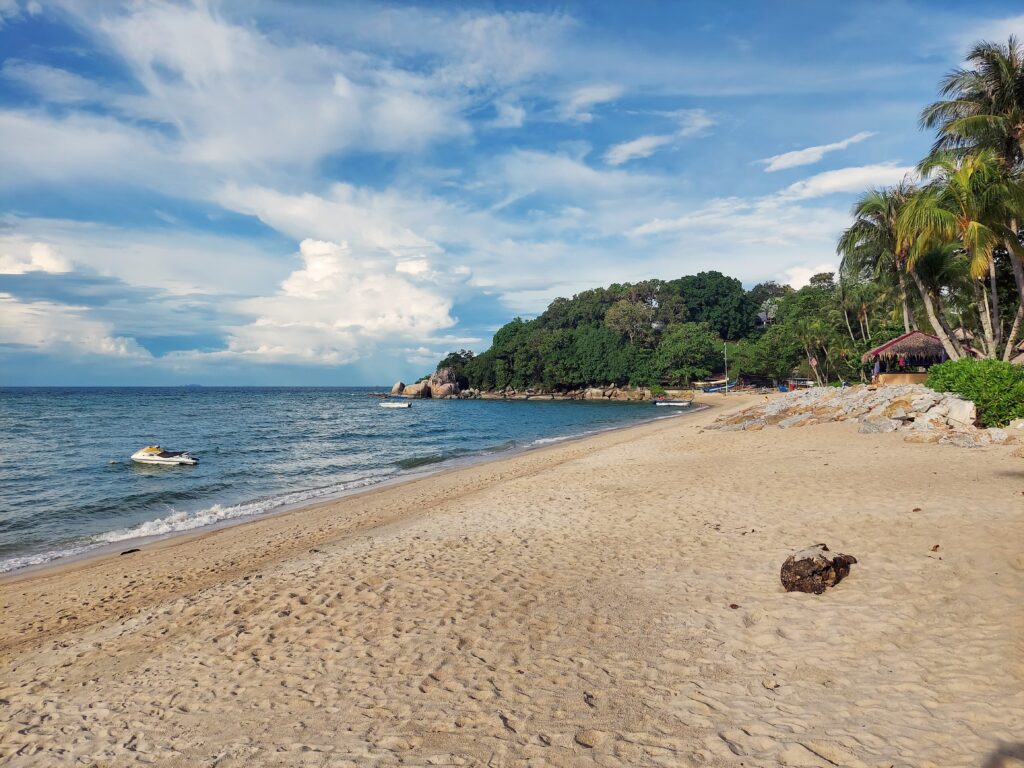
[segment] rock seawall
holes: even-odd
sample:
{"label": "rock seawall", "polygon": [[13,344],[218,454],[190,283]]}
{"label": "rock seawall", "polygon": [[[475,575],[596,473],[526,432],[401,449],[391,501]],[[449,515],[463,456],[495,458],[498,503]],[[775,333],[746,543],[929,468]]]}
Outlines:
{"label": "rock seawall", "polygon": [[716,420],[709,428],[723,431],[758,430],[773,426],[784,429],[823,423],[856,420],[862,433],[904,432],[906,442],[949,444],[971,448],[1016,442],[1016,437],[1003,429],[983,429],[976,425],[977,414],[974,404],[951,394],[936,392],[921,385],[896,385],[873,387],[861,385],[845,388],[820,387],[797,391]]}

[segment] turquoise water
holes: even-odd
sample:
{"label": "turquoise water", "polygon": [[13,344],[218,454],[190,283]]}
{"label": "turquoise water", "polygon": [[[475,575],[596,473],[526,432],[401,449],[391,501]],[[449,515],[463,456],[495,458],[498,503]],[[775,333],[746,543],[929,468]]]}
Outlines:
{"label": "turquoise water", "polygon": [[[0,571],[7,571],[114,543],[217,524],[348,491],[441,466],[460,457],[506,452],[662,416],[651,404],[530,401],[415,401],[411,409],[384,409],[361,388],[0,388]],[[189,450],[201,458],[197,466],[157,467],[132,464],[128,457],[142,446],[157,443],[171,450]]]}

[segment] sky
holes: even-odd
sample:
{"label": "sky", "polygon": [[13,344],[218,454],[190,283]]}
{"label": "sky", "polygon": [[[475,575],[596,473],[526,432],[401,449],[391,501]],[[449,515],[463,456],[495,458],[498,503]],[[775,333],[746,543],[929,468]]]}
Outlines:
{"label": "sky", "polygon": [[936,85],[975,41],[1024,34],[1024,15],[1014,2],[644,2],[383,4],[254,0],[194,2],[0,0],[0,385],[369,385],[416,379],[450,349],[486,350],[494,331],[513,316],[535,316],[554,298],[601,285],[718,270],[750,286],[768,279],[800,286],[812,273],[836,268],[835,243],[858,192],[900,180],[927,151],[933,138],[917,127],[921,108],[936,97]]}

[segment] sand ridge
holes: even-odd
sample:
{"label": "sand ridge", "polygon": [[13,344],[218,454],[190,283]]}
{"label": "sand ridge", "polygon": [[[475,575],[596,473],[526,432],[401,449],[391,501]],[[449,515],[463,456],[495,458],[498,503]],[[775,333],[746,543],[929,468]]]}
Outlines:
{"label": "sand ridge", "polygon": [[[12,765],[633,765],[980,766],[1000,749],[1013,750],[1024,718],[1024,463],[1004,447],[974,451],[905,444],[894,435],[858,435],[849,423],[758,433],[703,432],[719,410],[571,442],[158,547],[0,584],[0,762]],[[786,554],[819,540],[859,558],[851,576],[824,596],[785,594],[777,577]]]}

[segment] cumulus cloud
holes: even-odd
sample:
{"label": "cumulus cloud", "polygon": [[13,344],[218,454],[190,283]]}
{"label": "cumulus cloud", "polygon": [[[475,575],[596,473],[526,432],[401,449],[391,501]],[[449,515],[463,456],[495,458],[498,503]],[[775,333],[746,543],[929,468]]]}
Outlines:
{"label": "cumulus cloud", "polygon": [[874,132],[863,131],[843,140],[828,144],[810,147],[773,156],[757,161],[765,165],[765,172],[772,172],[816,163],[821,161],[827,153],[845,149],[852,145],[863,141],[877,134]]}
{"label": "cumulus cloud", "polygon": [[581,87],[568,94],[563,101],[560,107],[559,114],[562,119],[575,122],[588,123],[592,121],[594,116],[591,110],[598,105],[614,101],[624,93],[624,89],[621,85],[609,84],[595,84]]}
{"label": "cumulus cloud", "polygon": [[143,361],[151,359],[151,354],[130,337],[115,335],[111,325],[91,317],[88,307],[67,305],[49,301],[21,301],[9,293],[0,293],[0,345],[23,347],[42,352],[53,352],[76,357],[92,355],[130,360]]}
{"label": "cumulus cloud", "polygon": [[801,288],[809,284],[811,277],[821,273],[837,271],[837,264],[830,262],[824,262],[813,266],[797,265],[788,268],[783,271],[786,283],[795,289]]}
{"label": "cumulus cloud", "polygon": [[494,106],[496,115],[494,119],[490,121],[489,125],[496,128],[515,128],[520,127],[524,124],[526,116],[526,110],[519,105],[505,102],[497,102]]}
{"label": "cumulus cloud", "polygon": [[300,245],[301,267],[284,279],[277,294],[240,301],[238,307],[256,318],[248,324],[229,329],[227,352],[209,353],[215,356],[239,356],[267,362],[289,362],[322,365],[351,363],[383,345],[394,347],[428,339],[457,322],[451,315],[452,302],[435,283],[420,278],[431,271],[424,258],[411,270],[407,261],[403,270],[387,259],[357,255],[348,244],[306,239]]}
{"label": "cumulus cloud", "polygon": [[19,275],[31,272],[64,273],[71,271],[72,263],[55,248],[47,243],[36,242],[29,245],[27,259],[21,258],[5,253],[0,253],[0,275]]}

